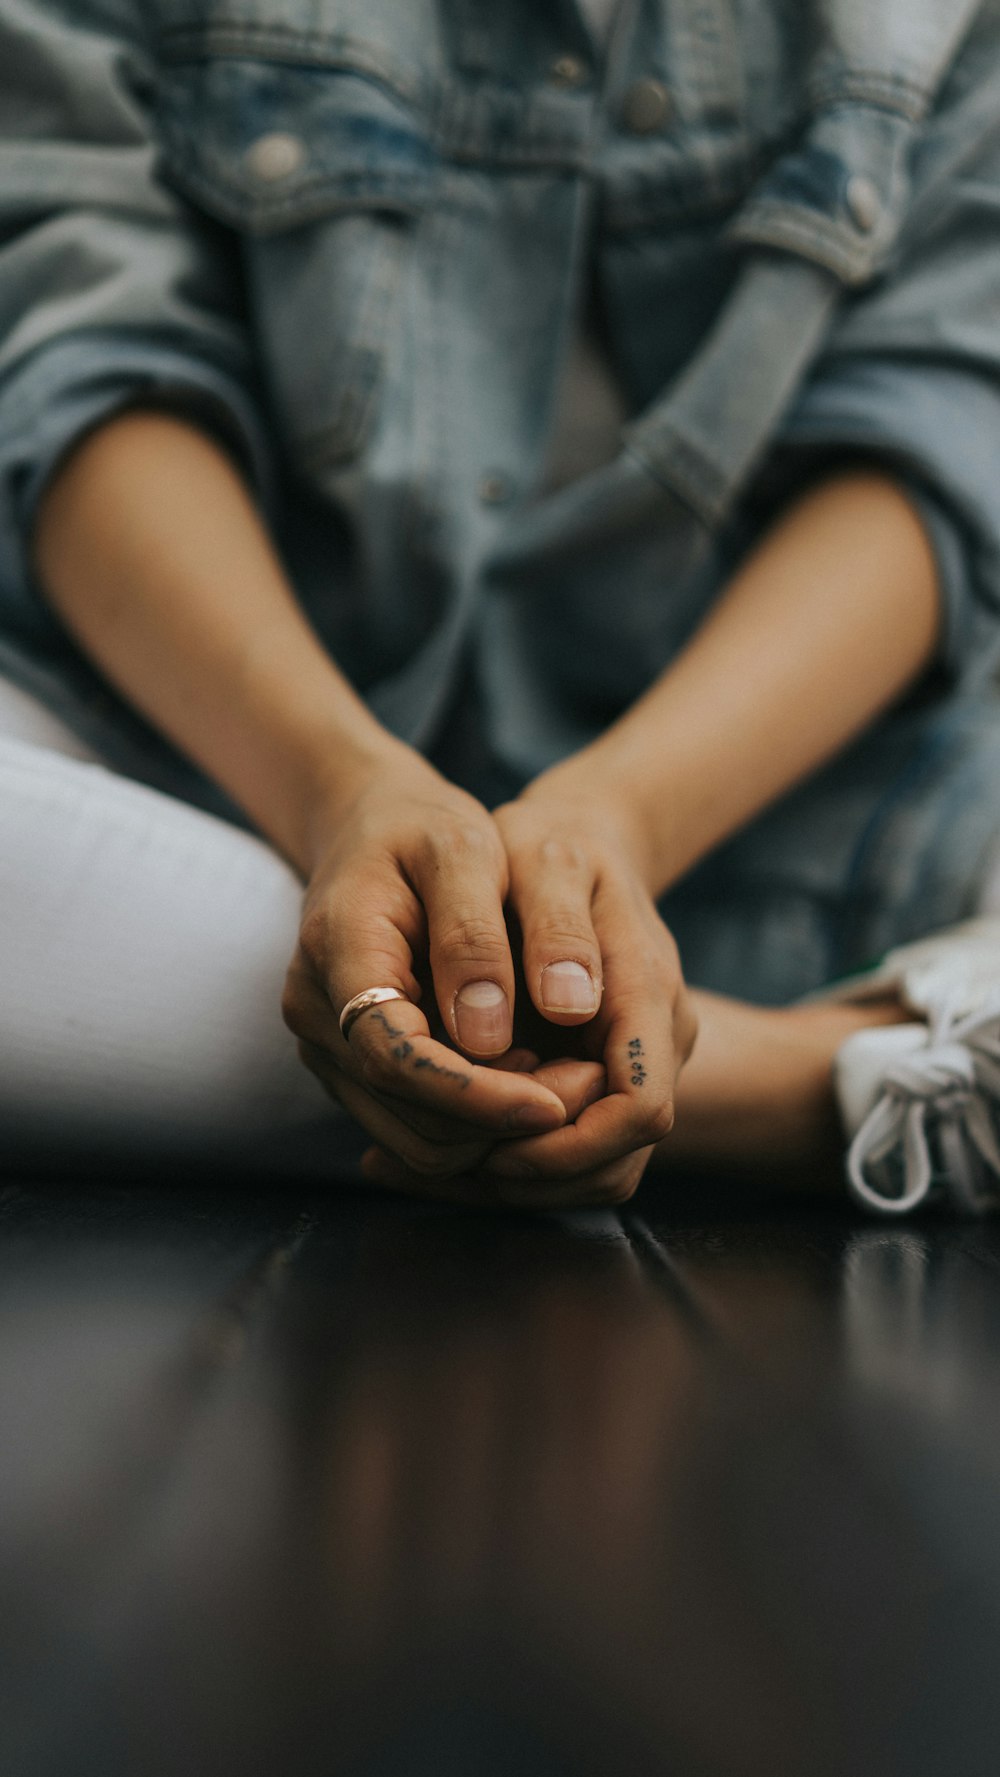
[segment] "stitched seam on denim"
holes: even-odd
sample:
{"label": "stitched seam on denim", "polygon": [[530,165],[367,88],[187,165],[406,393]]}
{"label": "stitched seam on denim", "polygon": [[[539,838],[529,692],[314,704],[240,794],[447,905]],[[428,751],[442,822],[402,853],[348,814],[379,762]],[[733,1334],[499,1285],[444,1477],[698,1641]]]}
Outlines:
{"label": "stitched seam on denim", "polygon": [[408,102],[426,103],[428,96],[426,83],[412,78],[402,67],[373,55],[367,45],[345,35],[301,31],[275,24],[268,26],[216,23],[168,26],[157,35],[157,51],[163,61],[172,62],[213,57],[239,59],[267,59],[293,64],[324,66],[369,77]]}
{"label": "stitched seam on denim", "polygon": [[330,172],[309,177],[285,197],[259,195],[241,188],[222,171],[216,173],[187,154],[173,162],[175,171],[212,211],[232,225],[262,235],[357,207],[388,208],[407,215],[419,212],[430,199],[433,184],[428,177],[422,185],[404,175],[384,175],[372,170],[357,174]]}
{"label": "stitched seam on denim", "polygon": [[736,218],[729,231],[729,237],[743,243],[790,248],[850,280],[872,274],[888,244],[885,237],[872,236],[861,242],[850,234],[846,225],[824,222],[812,212],[799,212],[773,202],[761,201]]}
{"label": "stitched seam on denim", "polygon": [[902,116],[912,122],[919,122],[925,114],[931,97],[931,89],[899,77],[888,75],[878,70],[849,69],[842,71],[816,74],[809,82],[810,97],[816,106],[824,108],[839,101],[864,104]]}
{"label": "stitched seam on denim", "polygon": [[330,417],[320,429],[301,435],[300,448],[311,467],[320,467],[336,459],[357,454],[370,433],[381,383],[389,312],[401,279],[404,239],[382,235],[375,249],[375,264],[361,302],[358,323],[344,349],[342,382]]}
{"label": "stitched seam on denim", "polygon": [[[459,165],[480,165],[500,169],[505,167],[547,169],[562,172],[584,171],[589,165],[591,156],[589,119],[582,120],[577,128],[539,123],[527,128],[523,109],[518,112],[518,131],[503,140],[498,140],[495,113],[487,100],[470,101],[468,93],[455,89],[455,99],[442,90],[431,104],[424,96],[415,128],[433,155],[445,158]],[[370,70],[330,58],[325,65],[362,78],[369,78]],[[389,174],[373,169],[362,176],[373,182],[397,177],[413,183],[417,176],[410,173]],[[412,99],[385,80],[373,75],[373,83],[383,87],[394,98]],[[266,203],[276,206],[282,201],[277,195],[267,197]],[[351,176],[340,173],[326,176],[343,182]],[[181,67],[188,58],[176,58],[171,65]],[[295,190],[301,190],[304,180],[300,179]]]}
{"label": "stitched seam on denim", "polygon": [[712,529],[724,515],[730,496],[730,486],[713,463],[694,445],[666,423],[658,422],[654,430],[646,435],[628,428],[623,431],[624,446],[656,480],[680,496],[702,521]]}
{"label": "stitched seam on denim", "polygon": [[[95,344],[102,349],[95,359],[89,356],[84,370],[104,375],[109,372],[132,383],[136,377],[162,379],[163,365],[148,362],[151,354],[177,360],[182,372],[177,378],[178,386],[189,385],[200,392],[222,396],[222,390],[213,389],[211,378],[227,384],[242,400],[252,406],[255,392],[226,364],[159,337],[150,338],[148,330],[139,325],[119,330],[110,328],[80,327],[41,342],[12,366],[3,379],[3,399],[15,417],[29,418],[36,414],[41,403],[63,386],[65,373],[61,368],[53,375],[52,356]],[[131,348],[138,355],[135,361],[128,355]]]}

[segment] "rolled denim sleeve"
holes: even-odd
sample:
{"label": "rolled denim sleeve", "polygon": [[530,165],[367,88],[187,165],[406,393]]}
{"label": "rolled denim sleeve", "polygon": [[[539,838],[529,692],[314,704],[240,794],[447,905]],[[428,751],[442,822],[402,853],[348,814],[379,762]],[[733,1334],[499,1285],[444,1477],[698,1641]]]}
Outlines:
{"label": "rolled denim sleeve", "polygon": [[0,502],[0,629],[38,637],[53,627],[31,567],[30,541],[39,498],[60,459],[87,431],[130,405],[152,405],[181,413],[213,433],[239,460],[265,513],[273,506],[273,470],[244,315],[237,249],[227,232],[176,197],[158,176],[155,131],[149,114],[156,69],[143,39],[139,7],[128,0],[40,0],[8,0],[0,13]]}
{"label": "rolled denim sleeve", "polygon": [[914,163],[913,199],[894,261],[871,286],[845,300],[823,351],[783,422],[777,452],[786,464],[804,466],[819,453],[877,461],[896,474],[923,517],[936,558],[942,601],[942,663],[959,678],[994,674],[1000,657],[1000,154],[994,121],[1000,104],[1000,77],[992,72],[988,80],[967,82],[964,104],[946,105],[928,123]]}

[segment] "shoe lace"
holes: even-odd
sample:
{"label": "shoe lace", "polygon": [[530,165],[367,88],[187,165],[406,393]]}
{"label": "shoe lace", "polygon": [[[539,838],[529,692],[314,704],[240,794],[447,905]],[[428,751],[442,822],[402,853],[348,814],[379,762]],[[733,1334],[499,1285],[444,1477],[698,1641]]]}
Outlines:
{"label": "shoe lace", "polygon": [[[854,1137],[847,1155],[848,1187],[859,1202],[884,1214],[906,1214],[923,1201],[934,1183],[942,1186],[958,1210],[978,1214],[1000,1197],[1000,1145],[991,1106],[1000,1104],[1000,994],[993,994],[973,1012],[958,1017],[946,1003],[933,1018],[927,1047],[896,1061],[883,1075],[881,1094]],[[902,1159],[903,1189],[897,1195],[881,1187],[877,1170],[891,1155]],[[939,1161],[937,1173],[929,1139],[932,1117]]]}

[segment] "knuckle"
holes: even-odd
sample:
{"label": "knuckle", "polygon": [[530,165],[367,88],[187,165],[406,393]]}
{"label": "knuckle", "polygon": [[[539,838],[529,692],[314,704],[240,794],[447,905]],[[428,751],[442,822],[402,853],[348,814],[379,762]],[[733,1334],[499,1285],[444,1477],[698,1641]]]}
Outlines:
{"label": "knuckle", "polygon": [[452,923],[436,934],[435,950],[438,956],[451,961],[477,963],[506,964],[508,954],[506,936],[496,924],[485,918],[469,916]]}
{"label": "knuckle", "polygon": [[548,836],[540,842],[538,849],[538,863],[546,869],[561,872],[581,872],[586,862],[584,853],[578,844],[564,837]]}
{"label": "knuckle", "polygon": [[300,983],[289,978],[286,982],[281,995],[281,1016],[286,1027],[298,1038],[306,1035],[304,1010]]}
{"label": "knuckle", "polygon": [[564,959],[576,953],[582,953],[591,958],[597,954],[597,945],[592,925],[586,915],[579,915],[567,910],[562,911],[541,921],[534,935],[534,942],[541,949],[559,959]]}
{"label": "knuckle", "polygon": [[499,838],[489,822],[462,818],[456,818],[422,834],[420,849],[426,863],[436,871],[452,867],[457,863],[463,868],[475,867],[495,858],[499,850]]}
{"label": "knuckle", "polygon": [[668,1099],[650,1112],[645,1120],[643,1133],[651,1144],[660,1141],[670,1133],[674,1123],[674,1109],[672,1101]]}
{"label": "knuckle", "polygon": [[360,1071],[362,1084],[369,1090],[376,1092],[385,1092],[395,1083],[397,1065],[390,1052],[379,1045],[368,1045],[363,1052]]}
{"label": "knuckle", "polygon": [[452,836],[451,847],[473,860],[494,855],[497,848],[497,843],[489,824],[477,821],[465,821],[458,824]]}
{"label": "knuckle", "polygon": [[286,977],[280,999],[280,1012],[286,1026],[295,1036],[321,1042],[328,1036],[332,1018],[332,1010],[327,994],[314,977],[293,968]]}
{"label": "knuckle", "polygon": [[299,943],[306,959],[315,967],[322,967],[328,952],[330,937],[330,922],[328,914],[321,905],[308,909],[303,916],[299,934]]}
{"label": "knuckle", "polygon": [[631,1200],[637,1189],[640,1175],[630,1171],[609,1181],[605,1187],[605,1201],[612,1206],[620,1206]]}
{"label": "knuckle", "polygon": [[694,1049],[699,1033],[699,1021],[689,996],[684,995],[675,1021],[676,1039],[683,1061],[687,1061]]}

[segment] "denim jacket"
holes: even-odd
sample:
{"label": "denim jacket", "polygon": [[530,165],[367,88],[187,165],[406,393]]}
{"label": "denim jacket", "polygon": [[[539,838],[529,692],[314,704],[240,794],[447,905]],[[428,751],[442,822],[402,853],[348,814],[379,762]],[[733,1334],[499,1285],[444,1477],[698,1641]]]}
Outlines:
{"label": "denim jacket", "polygon": [[[28,553],[37,500],[62,453],[89,428],[133,402],[171,406],[210,428],[240,459],[315,631],[391,728],[427,746],[463,679],[473,674],[492,751],[522,777],[586,741],[638,694],[696,627],[732,567],[795,487],[837,460],[863,458],[892,466],[925,514],[940,563],[946,669],[963,685],[994,672],[1000,649],[1000,0],[621,0],[609,42],[598,46],[572,0],[3,0],[0,40],[0,665],[49,661],[83,686],[86,672],[39,596]],[[569,339],[589,286],[599,293],[607,346],[630,411],[615,458],[567,487],[546,493],[543,472]]]}

